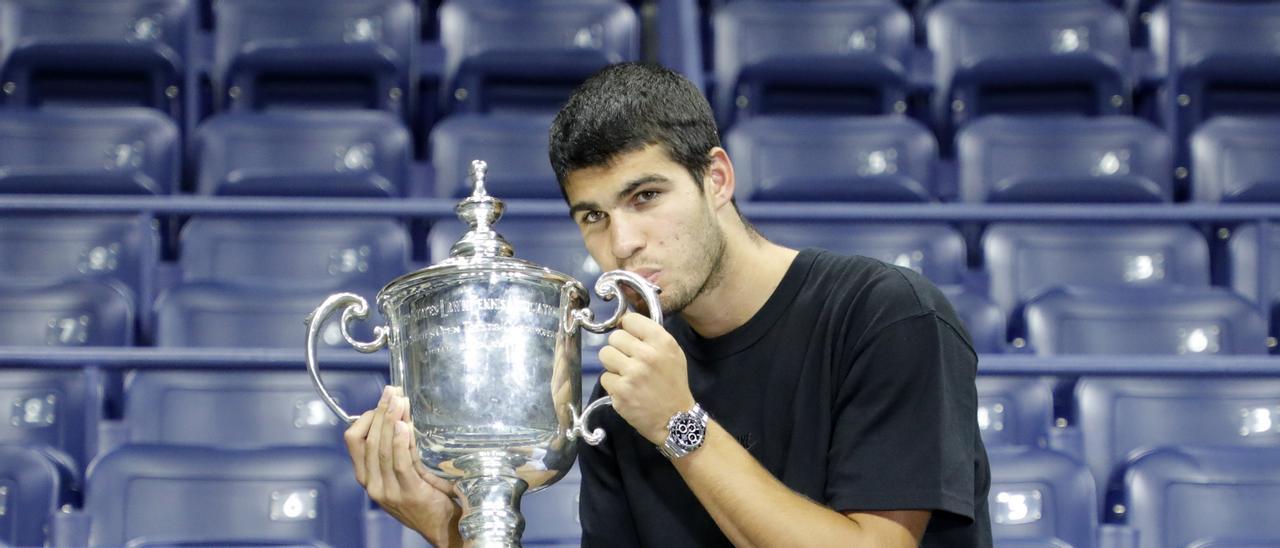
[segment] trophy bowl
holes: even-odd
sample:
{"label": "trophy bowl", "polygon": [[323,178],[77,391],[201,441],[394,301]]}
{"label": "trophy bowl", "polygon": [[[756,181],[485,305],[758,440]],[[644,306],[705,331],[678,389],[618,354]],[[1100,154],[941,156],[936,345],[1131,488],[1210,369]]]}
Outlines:
{"label": "trophy bowl", "polygon": [[599,333],[614,329],[628,308],[620,286],[629,284],[643,298],[654,321],[663,321],[657,287],[635,273],[617,270],[601,274],[594,291],[605,300],[618,300],[611,318],[595,322],[585,287],[569,275],[514,257],[513,247],[492,228],[503,212],[503,202],[487,194],[484,185],[486,164],[478,159],[472,163],[473,194],[455,208],[471,229],[452,247],[449,259],[393,280],[380,290],[375,300],[387,325],[374,327],[375,340],[360,342],[349,336],[349,323],[367,318],[370,307],[364,298],[347,292],[330,295],[307,319],[306,357],[309,374],[322,400],[345,422],[354,420],[329,394],[318,372],[317,345],[325,319],[340,310],[342,336],[357,350],[368,353],[387,347],[390,353],[390,381],[407,395],[418,455],[432,473],[453,481],[463,510],[458,529],[468,546],[519,546],[524,521],[519,512],[521,495],[553,484],[573,467],[579,437],[594,446],[606,436],[601,428],[589,429],[586,422],[593,411],[612,402],[606,396],[577,411],[581,395],[581,329]]}

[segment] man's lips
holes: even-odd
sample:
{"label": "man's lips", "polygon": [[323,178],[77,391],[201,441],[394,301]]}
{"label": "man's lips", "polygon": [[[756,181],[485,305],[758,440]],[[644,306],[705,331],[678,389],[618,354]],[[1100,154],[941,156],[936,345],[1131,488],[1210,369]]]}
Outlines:
{"label": "man's lips", "polygon": [[644,278],[652,284],[657,285],[657,281],[660,277],[661,271],[656,269],[646,268],[641,268],[639,269],[631,269],[632,272]]}

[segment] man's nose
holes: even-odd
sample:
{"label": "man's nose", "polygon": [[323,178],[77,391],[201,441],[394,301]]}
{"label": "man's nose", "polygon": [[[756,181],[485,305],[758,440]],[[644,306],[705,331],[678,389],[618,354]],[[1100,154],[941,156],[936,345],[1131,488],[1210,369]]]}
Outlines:
{"label": "man's nose", "polygon": [[611,251],[620,266],[624,266],[627,260],[643,248],[643,238],[638,225],[625,215],[615,215],[610,220],[610,237]]}

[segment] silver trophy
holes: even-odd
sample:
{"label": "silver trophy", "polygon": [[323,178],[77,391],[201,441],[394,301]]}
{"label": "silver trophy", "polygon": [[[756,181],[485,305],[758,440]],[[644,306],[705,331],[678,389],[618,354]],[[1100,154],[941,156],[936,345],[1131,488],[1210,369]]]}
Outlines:
{"label": "silver trophy", "polygon": [[578,436],[594,446],[605,438],[602,428],[587,428],[591,412],[612,402],[603,396],[577,412],[581,396],[581,328],[600,334],[616,327],[627,308],[620,284],[631,285],[643,299],[653,320],[663,321],[657,287],[635,273],[617,270],[601,274],[594,291],[605,300],[618,300],[613,316],[596,323],[583,285],[568,275],[513,257],[513,247],[492,229],[504,210],[503,202],[487,194],[484,186],[485,162],[472,162],[473,194],[455,208],[471,229],[452,247],[450,259],[390,281],[375,298],[387,325],[374,327],[375,339],[369,343],[355,340],[349,335],[349,322],[368,318],[368,302],[357,294],[332,294],[307,319],[306,365],[319,395],[334,413],[349,423],[354,420],[329,394],[317,370],[317,344],[324,321],[341,309],[341,332],[348,343],[365,354],[387,347],[391,353],[390,380],[407,395],[417,446],[423,463],[438,476],[454,481],[463,511],[458,530],[468,546],[519,546],[524,524],[519,510],[522,494],[545,487],[562,478],[575,462]]}

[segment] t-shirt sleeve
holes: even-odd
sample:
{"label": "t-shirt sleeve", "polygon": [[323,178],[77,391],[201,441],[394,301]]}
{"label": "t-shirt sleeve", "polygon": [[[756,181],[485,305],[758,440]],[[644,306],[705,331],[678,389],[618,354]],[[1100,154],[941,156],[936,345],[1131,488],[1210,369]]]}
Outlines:
{"label": "t-shirt sleeve", "polygon": [[976,356],[954,328],[930,311],[886,325],[858,348],[846,376],[837,380],[833,411],[833,435],[828,457],[827,505],[839,511],[874,510],[933,510],[933,521],[961,520],[964,524],[973,520],[976,467]]}
{"label": "t-shirt sleeve", "polygon": [[[617,437],[607,436],[603,442],[596,446],[590,446],[584,441],[579,442],[578,462],[581,475],[579,506],[579,516],[582,529],[581,546],[585,548],[594,547],[619,547],[638,546],[638,537],[631,509],[623,488],[619,464],[616,457],[614,443]],[[604,422],[617,417],[615,413],[603,409],[592,414]],[[604,392],[597,383],[592,400],[603,396]],[[621,432],[622,429],[605,424],[607,432]]]}

